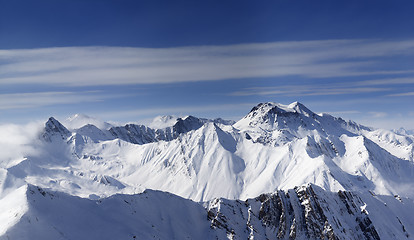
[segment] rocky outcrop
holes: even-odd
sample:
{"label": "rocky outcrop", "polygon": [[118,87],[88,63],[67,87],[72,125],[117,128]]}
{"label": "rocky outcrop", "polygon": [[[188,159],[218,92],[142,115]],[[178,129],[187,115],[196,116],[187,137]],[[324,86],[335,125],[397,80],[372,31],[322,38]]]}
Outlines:
{"label": "rocky outcrop", "polygon": [[42,132],[41,136],[44,140],[48,142],[52,142],[54,139],[63,140],[68,138],[71,134],[71,132],[58,121],[54,118],[52,117],[51,116],[45,124],[45,127],[43,132]]}
{"label": "rocky outcrop", "polygon": [[237,201],[231,201],[223,199],[216,199],[210,202],[208,206],[208,218],[213,229],[220,229],[226,232],[230,238],[239,239],[322,239],[330,240],[351,239],[380,239],[379,235],[368,214],[364,208],[365,204],[360,197],[350,192],[342,191],[335,193],[327,192],[314,185],[309,185],[306,187],[299,187],[286,191],[280,191],[270,194],[263,194],[256,198],[246,200],[245,202]]}
{"label": "rocky outcrop", "polygon": [[162,140],[166,141],[170,141],[177,138],[181,134],[200,128],[206,122],[201,119],[191,116],[184,118],[178,118],[176,123],[172,127],[168,127],[163,129],[154,129],[147,127],[143,125],[129,124],[119,127],[112,127],[109,131],[111,135],[115,137],[131,143],[138,144],[143,144],[160,141]]}

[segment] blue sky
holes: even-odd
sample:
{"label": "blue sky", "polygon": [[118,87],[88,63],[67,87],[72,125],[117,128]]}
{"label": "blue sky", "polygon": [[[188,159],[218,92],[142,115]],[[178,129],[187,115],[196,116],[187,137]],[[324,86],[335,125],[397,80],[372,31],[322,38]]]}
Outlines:
{"label": "blue sky", "polygon": [[0,0],[0,123],[23,123],[53,116],[62,119],[76,113],[84,113],[110,121],[125,122],[144,122],[155,116],[168,114],[239,119],[259,102],[271,101],[286,104],[298,100],[316,112],[326,112],[371,126],[389,128],[404,127],[414,129],[414,5],[412,1],[196,1],[86,1],[76,0],[6,1]]}

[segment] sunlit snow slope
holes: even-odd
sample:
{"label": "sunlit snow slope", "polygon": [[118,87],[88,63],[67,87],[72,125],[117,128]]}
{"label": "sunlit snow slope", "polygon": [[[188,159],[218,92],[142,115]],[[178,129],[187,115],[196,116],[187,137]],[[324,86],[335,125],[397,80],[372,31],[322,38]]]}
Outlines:
{"label": "sunlit snow slope", "polygon": [[295,102],[289,105],[266,103],[257,105],[244,118],[232,125],[225,125],[222,121],[202,119],[191,116],[177,119],[174,125],[163,129],[154,129],[141,125],[130,124],[107,129],[101,129],[91,124],[70,131],[54,118],[50,118],[36,140],[32,144],[38,151],[21,159],[7,159],[2,161],[0,174],[2,191],[26,183],[37,185],[84,197],[93,196],[107,196],[116,193],[137,193],[147,188],[166,191],[197,201],[205,201],[217,197],[223,197],[233,199],[244,199],[280,189],[290,189],[310,182],[330,191],[346,190],[359,191],[370,191],[377,194],[396,195],[414,197],[413,136],[401,135],[385,130],[375,130],[325,114],[315,114],[300,103]]}
{"label": "sunlit snow slope", "polygon": [[95,239],[109,240],[118,239],[255,239],[261,240],[278,239],[328,239],[349,240],[372,239],[412,239],[414,220],[411,214],[414,210],[414,203],[410,200],[403,198],[396,199],[390,196],[373,196],[368,193],[364,194],[341,191],[337,193],[327,192],[314,185],[300,187],[286,191],[280,191],[270,194],[265,194],[243,201],[218,198],[202,204],[167,193],[150,190],[134,195],[114,195],[107,198],[96,200],[81,198],[40,188],[32,185],[25,185],[0,200],[1,215],[0,230],[0,240],[18,239],[23,240],[41,239],[45,240],[68,239],[78,240]]}
{"label": "sunlit snow slope", "polygon": [[[211,201],[216,198],[237,199],[244,200],[280,190],[290,191],[296,187],[314,183],[321,195],[341,191],[350,191],[357,195],[374,197],[376,206],[390,195],[390,199],[403,198],[411,205],[414,194],[414,136],[406,132],[390,131],[370,128],[326,114],[316,114],[300,103],[296,102],[289,105],[273,103],[262,103],[254,107],[247,115],[237,122],[220,119],[204,119],[191,116],[181,118],[171,117],[158,117],[151,125],[159,128],[152,128],[144,125],[130,124],[123,126],[114,126],[83,115],[77,115],[66,121],[70,126],[65,126],[52,117],[35,134],[16,129],[0,141],[3,151],[0,155],[0,206],[11,210],[0,214],[2,229],[26,229],[21,216],[37,209],[30,201],[27,192],[38,187],[59,192],[66,198],[94,206],[95,202],[117,194],[138,194],[147,189],[159,190],[175,194],[183,198],[184,204],[194,204],[189,199],[196,202]],[[399,230],[389,230],[386,234],[406,234],[393,218],[392,222]],[[402,208],[396,207],[390,212],[398,217]],[[200,232],[186,232],[190,237],[209,230],[200,230]],[[231,236],[231,230],[226,229],[225,236]],[[133,230],[121,236],[133,236]],[[58,200],[62,206],[71,203]],[[195,211],[204,211],[198,204]],[[406,218],[411,225],[414,218]],[[381,236],[382,228],[375,231]],[[287,229],[282,236],[289,236]],[[171,230],[161,229],[164,234]],[[374,201],[367,197],[366,203]],[[369,221],[377,221],[378,216]],[[67,239],[77,239],[75,235]],[[180,239],[188,235],[178,235]],[[10,218],[15,211],[16,217]]]}

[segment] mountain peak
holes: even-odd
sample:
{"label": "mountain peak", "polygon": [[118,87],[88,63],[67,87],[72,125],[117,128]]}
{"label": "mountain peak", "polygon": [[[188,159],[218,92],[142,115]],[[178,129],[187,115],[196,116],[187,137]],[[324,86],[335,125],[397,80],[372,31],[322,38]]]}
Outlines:
{"label": "mountain peak", "polygon": [[100,129],[104,129],[106,130],[113,126],[112,125],[99,119],[83,114],[78,113],[68,118],[64,121],[64,124],[70,129],[78,129],[84,126],[89,124],[94,125],[98,128]]}
{"label": "mountain peak", "polygon": [[391,131],[399,135],[414,135],[414,130],[408,130],[402,127],[398,128],[400,129],[394,129]]}
{"label": "mountain peak", "polygon": [[175,132],[179,134],[183,133],[200,128],[204,123],[202,120],[196,117],[190,115],[184,118],[178,118],[176,123],[174,124],[173,128]]}
{"label": "mountain peak", "polygon": [[156,129],[161,129],[169,127],[171,127],[177,122],[178,118],[177,116],[169,115],[165,115],[163,116],[159,116],[155,117],[152,121],[148,126],[151,128]]}
{"label": "mountain peak", "polygon": [[43,131],[42,137],[47,141],[52,141],[52,138],[58,137],[59,138],[64,139],[70,136],[71,132],[65,127],[57,120],[53,117],[52,118],[51,116],[45,124],[44,133]]}
{"label": "mountain peak", "polygon": [[[247,126],[252,127],[259,126],[262,128],[273,128],[275,124],[278,127],[278,121],[280,117],[287,118],[296,118],[301,116],[304,117],[310,117],[316,115],[305,106],[299,102],[294,102],[288,105],[281,104],[272,102],[267,102],[265,103],[261,103],[254,107],[252,109],[243,119],[236,123],[236,127],[243,128]],[[282,121],[284,123],[286,119]]]}
{"label": "mountain peak", "polygon": [[296,101],[288,105],[277,103],[272,102],[260,103],[257,106],[253,107],[250,113],[255,112],[261,112],[266,113],[270,111],[274,112],[274,113],[278,112],[280,113],[291,112],[295,112],[303,114],[304,113],[308,113],[306,114],[313,113],[306,106],[301,103]]}
{"label": "mountain peak", "polygon": [[58,132],[69,133],[69,130],[65,127],[57,120],[53,117],[50,117],[46,123],[45,124],[45,129],[49,129],[55,132]]}
{"label": "mountain peak", "polygon": [[293,109],[297,112],[301,114],[303,114],[309,116],[313,114],[315,114],[310,110],[306,107],[306,106],[301,103],[297,101],[296,101],[292,103],[287,106],[288,108]]}

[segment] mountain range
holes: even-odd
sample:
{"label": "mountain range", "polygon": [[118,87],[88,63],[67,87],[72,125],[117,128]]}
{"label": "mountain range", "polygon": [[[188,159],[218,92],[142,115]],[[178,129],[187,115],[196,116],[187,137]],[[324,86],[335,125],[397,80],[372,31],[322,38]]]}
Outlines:
{"label": "mountain range", "polygon": [[414,239],[414,135],[409,131],[375,129],[326,114],[316,114],[297,101],[288,105],[268,102],[255,105],[248,114],[237,122],[220,119],[166,116],[158,117],[148,126],[136,124],[114,125],[83,115],[77,115],[61,122],[51,117],[25,146],[22,155],[16,158],[0,157],[0,239],[247,239]]}

